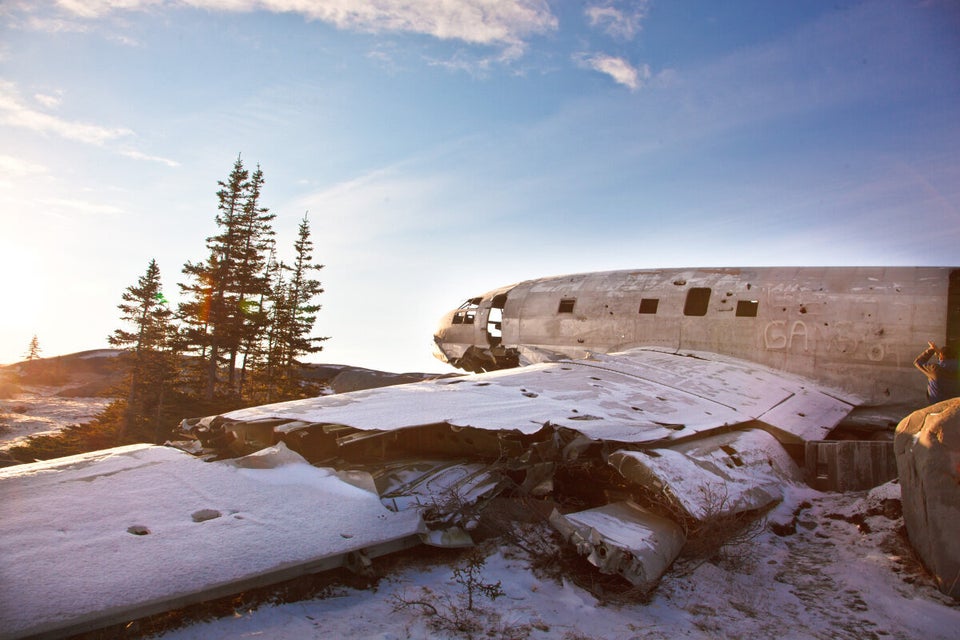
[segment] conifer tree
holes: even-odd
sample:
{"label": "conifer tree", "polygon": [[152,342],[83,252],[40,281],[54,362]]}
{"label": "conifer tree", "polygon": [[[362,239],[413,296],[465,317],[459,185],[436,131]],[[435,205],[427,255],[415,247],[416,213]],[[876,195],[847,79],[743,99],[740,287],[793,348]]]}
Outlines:
{"label": "conifer tree", "polygon": [[39,359],[41,350],[39,344],[38,338],[36,334],[34,334],[28,346],[28,351],[23,356],[25,360],[29,361]]}
{"label": "conifer tree", "polygon": [[118,329],[107,339],[111,345],[124,348],[130,352],[130,375],[126,401],[125,430],[130,436],[143,437],[149,432],[155,438],[159,435],[165,398],[175,377],[176,367],[176,329],[172,322],[173,314],[162,292],[159,268],[155,260],[151,260],[144,275],[139,278],[136,285],[129,286],[122,295],[123,302],[118,306],[122,313],[121,318],[131,329]]}
{"label": "conifer tree", "polygon": [[231,389],[235,384],[234,375],[237,369],[237,359],[241,351],[249,351],[265,330],[266,319],[263,304],[269,291],[268,261],[274,250],[274,232],[270,223],[276,216],[260,205],[260,194],[264,179],[259,164],[250,179],[239,225],[243,239],[236,260],[236,267],[230,286],[237,297],[237,308],[231,316],[233,323],[230,333],[230,349],[228,371],[228,379]]}
{"label": "conifer tree", "polygon": [[323,269],[323,265],[313,264],[313,244],[310,238],[309,216],[305,214],[299,226],[297,239],[294,244],[295,255],[292,265],[281,264],[281,269],[289,274],[289,280],[279,279],[274,292],[274,308],[272,332],[273,338],[272,356],[273,364],[271,377],[276,388],[283,398],[298,397],[302,395],[302,363],[298,360],[301,356],[323,350],[319,343],[329,338],[311,336],[320,306],[314,299],[324,291],[320,281],[313,277],[313,272]]}
{"label": "conifer tree", "polygon": [[294,244],[295,256],[293,265],[285,268],[290,272],[290,280],[287,289],[287,304],[288,312],[286,332],[286,360],[283,364],[289,369],[298,363],[297,358],[304,355],[321,351],[323,345],[317,344],[329,338],[310,337],[321,306],[314,301],[324,290],[320,281],[312,277],[312,272],[321,270],[324,265],[313,263],[313,245],[307,212],[305,214],[298,228],[298,237]]}
{"label": "conifer tree", "polygon": [[[190,350],[200,356],[202,363],[202,395],[210,401],[219,392],[234,396],[238,391],[235,379],[237,358],[242,346],[263,330],[264,315],[258,301],[268,293],[268,282],[264,276],[266,256],[272,246],[273,231],[270,222],[275,216],[259,204],[261,188],[265,181],[259,166],[251,178],[239,155],[227,181],[219,181],[217,222],[219,233],[206,239],[209,257],[202,263],[187,263],[182,270],[191,281],[180,286],[189,299],[180,306],[180,316],[185,325],[185,340]],[[226,379],[221,381],[220,370],[226,367]]]}

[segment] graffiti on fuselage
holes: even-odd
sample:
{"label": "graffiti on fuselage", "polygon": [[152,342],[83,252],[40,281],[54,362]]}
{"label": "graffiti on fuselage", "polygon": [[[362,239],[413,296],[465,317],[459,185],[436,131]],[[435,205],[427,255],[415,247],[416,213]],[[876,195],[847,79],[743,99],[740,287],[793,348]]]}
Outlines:
{"label": "graffiti on fuselage", "polygon": [[899,355],[892,345],[886,344],[876,330],[863,327],[851,322],[840,322],[830,326],[825,326],[807,322],[799,320],[776,320],[768,322],[763,331],[763,347],[769,351],[781,351],[798,352],[821,351],[827,354],[844,354],[877,362],[892,358],[899,365]]}

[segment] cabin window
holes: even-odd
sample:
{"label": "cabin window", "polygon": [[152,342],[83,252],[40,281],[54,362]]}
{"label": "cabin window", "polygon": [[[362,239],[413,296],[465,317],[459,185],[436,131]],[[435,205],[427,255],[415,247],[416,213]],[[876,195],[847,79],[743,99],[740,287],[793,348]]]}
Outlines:
{"label": "cabin window", "polygon": [[736,317],[756,317],[759,303],[757,300],[739,300],[736,309]]}
{"label": "cabin window", "polygon": [[558,309],[558,313],[572,313],[575,305],[576,299],[565,298],[567,299],[561,299],[559,305]]}
{"label": "cabin window", "polygon": [[711,288],[698,287],[694,287],[688,290],[684,310],[684,315],[689,316],[705,316],[707,312],[711,292]]}
{"label": "cabin window", "polygon": [[640,303],[639,310],[639,314],[656,314],[658,309],[659,299],[647,298],[642,298]]}

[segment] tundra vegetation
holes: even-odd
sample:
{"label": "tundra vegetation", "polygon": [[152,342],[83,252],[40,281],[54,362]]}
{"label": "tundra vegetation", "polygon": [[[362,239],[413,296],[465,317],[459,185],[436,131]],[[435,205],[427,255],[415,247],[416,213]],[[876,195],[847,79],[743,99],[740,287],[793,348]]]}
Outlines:
{"label": "tundra vegetation", "polygon": [[[317,395],[317,386],[306,377],[301,357],[321,351],[325,338],[312,335],[320,305],[315,301],[324,289],[315,274],[324,266],[314,262],[309,218],[306,212],[300,222],[290,263],[279,259],[272,224],[276,216],[260,203],[265,179],[259,165],[251,174],[238,156],[227,179],[218,182],[216,217],[217,232],[206,240],[206,257],[183,265],[184,281],[178,284],[183,300],[174,308],[164,294],[159,264],[151,258],[144,273],[122,293],[119,308],[122,325],[107,338],[110,344],[125,351],[116,363],[126,372],[123,383],[114,390],[115,401],[93,422],[69,428],[58,434],[37,436],[9,451],[18,461],[44,459],[137,442],[163,443],[183,417],[218,413],[241,407]],[[39,343],[34,336],[21,369],[25,383],[56,385],[56,361],[39,360]]]}

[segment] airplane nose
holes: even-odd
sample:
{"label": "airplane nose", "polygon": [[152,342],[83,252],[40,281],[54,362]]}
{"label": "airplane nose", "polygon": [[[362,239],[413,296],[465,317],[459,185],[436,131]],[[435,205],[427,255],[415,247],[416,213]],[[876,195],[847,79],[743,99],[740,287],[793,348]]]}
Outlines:
{"label": "airplane nose", "polygon": [[455,311],[450,311],[443,316],[433,336],[433,356],[445,363],[452,364],[452,358],[445,348],[448,330],[451,325]]}
{"label": "airplane nose", "polygon": [[442,346],[443,340],[443,331],[439,331],[433,335],[433,356],[442,362],[450,364],[450,359],[444,351]]}

